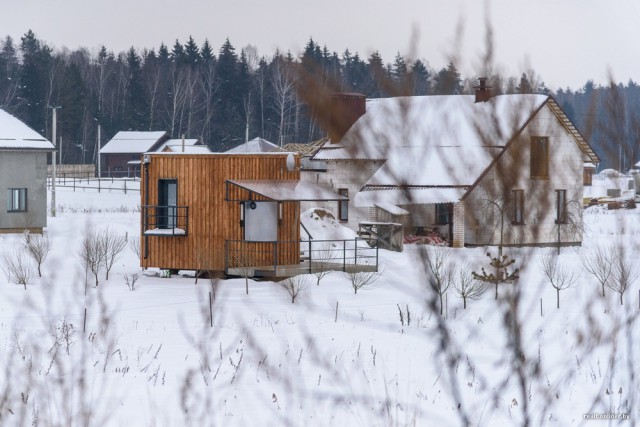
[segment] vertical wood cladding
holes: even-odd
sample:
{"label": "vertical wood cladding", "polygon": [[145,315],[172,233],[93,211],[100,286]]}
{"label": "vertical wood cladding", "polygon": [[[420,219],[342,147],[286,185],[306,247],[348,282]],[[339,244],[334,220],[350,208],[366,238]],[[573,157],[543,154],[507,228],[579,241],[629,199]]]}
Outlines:
{"label": "vertical wood cladding", "polygon": [[[158,205],[158,179],[176,179],[178,183],[177,206],[189,206],[189,228],[187,236],[142,236],[142,254],[147,253],[147,258],[141,261],[142,267],[154,267],[170,269],[187,269],[194,270],[200,268],[221,271],[225,265],[225,240],[243,240],[243,232],[240,222],[240,203],[226,200],[226,180],[245,180],[259,179],[282,180],[299,180],[299,157],[296,158],[296,168],[292,171],[287,171],[286,163],[287,153],[251,155],[232,154],[191,155],[162,153],[150,156],[151,160],[148,166],[148,183],[143,172],[141,191],[141,204]],[[284,202],[283,207],[283,218],[278,227],[278,241],[300,241],[299,218],[299,202]],[[299,245],[286,245],[287,249],[278,256],[278,264],[295,264],[299,262]],[[229,185],[230,199],[248,199],[248,191]],[[273,243],[259,243],[260,250],[273,250]],[[255,195],[253,200],[260,200],[265,198]]]}

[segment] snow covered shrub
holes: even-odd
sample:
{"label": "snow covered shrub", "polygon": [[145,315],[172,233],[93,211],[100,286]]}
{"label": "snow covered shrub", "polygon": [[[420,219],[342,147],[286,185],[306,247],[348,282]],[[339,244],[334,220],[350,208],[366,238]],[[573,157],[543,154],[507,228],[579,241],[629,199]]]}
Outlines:
{"label": "snow covered shrub", "polygon": [[124,276],[125,284],[130,291],[134,291],[138,289],[140,285],[137,282],[139,275],[135,273],[131,274],[125,274]]}
{"label": "snow covered shrub", "polygon": [[32,261],[22,248],[18,248],[11,252],[5,252],[3,256],[4,260],[3,270],[9,282],[13,282],[24,286],[25,290],[27,286],[31,281],[34,267]]}
{"label": "snow covered shrub", "polygon": [[288,277],[277,283],[282,288],[288,293],[291,298],[291,303],[294,303],[300,292],[307,288],[309,281],[309,277],[305,275],[298,275],[296,276]]}
{"label": "snow covered shrub", "polygon": [[345,274],[350,282],[355,294],[357,294],[359,289],[366,288],[370,288],[378,285],[378,281],[380,277],[380,272],[376,271],[369,271],[347,270]]}

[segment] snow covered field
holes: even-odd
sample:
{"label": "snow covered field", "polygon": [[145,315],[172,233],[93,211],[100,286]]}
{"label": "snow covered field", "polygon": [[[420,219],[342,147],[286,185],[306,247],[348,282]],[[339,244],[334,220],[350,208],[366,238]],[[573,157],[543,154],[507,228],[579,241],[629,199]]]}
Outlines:
{"label": "snow covered field", "polygon": [[[562,248],[560,261],[581,274],[575,286],[560,293],[560,309],[556,309],[556,292],[544,279],[537,260],[550,249],[506,249],[522,270],[517,285],[501,285],[500,298],[495,301],[492,288],[465,309],[453,288],[446,292],[444,316],[439,315],[439,298],[426,283],[418,246],[406,245],[403,254],[380,250],[381,276],[372,287],[355,293],[343,272],[330,273],[316,286],[316,276],[306,276],[309,283],[293,305],[284,289],[271,282],[249,282],[249,295],[245,294],[244,278],[218,282],[215,300],[209,305],[210,280],[185,276],[162,278],[158,270],[141,271],[137,257],[127,245],[106,281],[102,272],[99,286],[85,288],[85,272],[77,256],[85,232],[107,228],[132,238],[139,235],[139,193],[80,191],[57,189],[58,217],[49,219],[47,233],[53,245],[40,279],[36,274],[26,289],[0,274],[0,425],[53,425],[136,426],[207,425],[262,426],[299,425],[320,426],[461,425],[464,419],[474,426],[520,426],[526,413],[532,426],[604,425],[606,421],[585,420],[587,414],[615,414],[612,425],[640,423],[640,345],[638,324],[640,279],[633,282],[623,297],[608,289],[603,299],[598,281],[586,272],[579,259],[594,248],[622,241],[628,256],[638,258],[640,210],[594,210],[584,214],[588,229],[583,248]],[[486,264],[485,248],[450,250],[457,265],[469,264],[475,271]],[[0,266],[3,253],[15,251],[21,244],[22,235],[0,235]],[[522,293],[516,311],[510,310],[504,296],[516,287]],[[125,285],[125,275],[139,274],[139,289],[131,292]]]}

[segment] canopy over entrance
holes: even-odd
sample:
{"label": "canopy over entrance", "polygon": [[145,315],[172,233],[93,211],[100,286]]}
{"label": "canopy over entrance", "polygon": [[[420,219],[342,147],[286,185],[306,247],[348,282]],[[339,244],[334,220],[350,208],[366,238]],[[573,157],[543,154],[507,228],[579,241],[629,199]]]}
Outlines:
{"label": "canopy over entrance", "polygon": [[294,180],[226,180],[227,200],[234,201],[242,201],[231,198],[229,188],[232,186],[238,187],[271,200],[281,202],[306,201],[348,201],[349,199],[323,187],[310,183]]}

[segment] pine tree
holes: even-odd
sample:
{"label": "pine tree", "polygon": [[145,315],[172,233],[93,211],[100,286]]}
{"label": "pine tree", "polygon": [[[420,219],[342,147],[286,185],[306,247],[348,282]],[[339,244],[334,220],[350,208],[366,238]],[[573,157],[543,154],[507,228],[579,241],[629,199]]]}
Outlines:
{"label": "pine tree", "polygon": [[184,52],[185,60],[189,65],[194,66],[201,60],[199,49],[197,45],[190,35],[188,41],[184,47]]}
{"label": "pine tree", "polygon": [[126,59],[126,63],[129,73],[128,77],[126,102],[125,106],[124,123],[125,128],[129,130],[144,130],[148,128],[147,117],[149,117],[148,110],[147,99],[142,78],[141,65],[141,60],[134,48],[132,46],[127,53]]}
{"label": "pine tree", "polygon": [[441,69],[436,76],[435,79],[434,93],[438,95],[448,95],[461,94],[463,91],[462,80],[459,72],[453,62],[449,62],[446,68]]}
{"label": "pine tree", "polygon": [[427,68],[423,62],[418,59],[414,63],[411,67],[410,77],[412,82],[413,90],[413,94],[418,96],[422,95],[426,95],[430,93],[430,84],[429,82],[430,74]]}
{"label": "pine tree", "polygon": [[203,62],[206,63],[210,63],[214,61],[215,59],[212,48],[208,40],[209,39],[205,39],[200,51],[200,58],[201,56]]}

